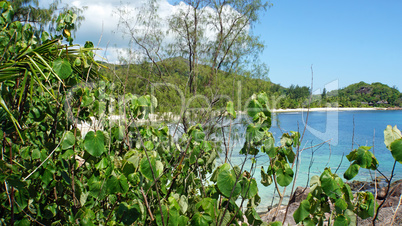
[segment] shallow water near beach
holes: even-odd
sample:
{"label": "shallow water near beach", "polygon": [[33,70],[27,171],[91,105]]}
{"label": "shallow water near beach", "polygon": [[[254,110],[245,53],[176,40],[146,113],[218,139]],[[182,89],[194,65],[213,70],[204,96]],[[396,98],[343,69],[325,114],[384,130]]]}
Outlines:
{"label": "shallow water near beach", "polygon": [[[294,131],[298,131],[302,134],[307,120],[308,127],[305,132],[301,146],[302,151],[297,169],[296,186],[304,186],[308,185],[308,180],[314,175],[320,175],[326,167],[330,167],[332,172],[336,172],[342,179],[344,173],[350,164],[346,157],[352,149],[352,144],[354,149],[360,146],[374,146],[371,150],[379,161],[379,169],[386,177],[390,177],[394,161],[390,152],[385,146],[383,132],[387,125],[397,125],[399,129],[402,129],[402,111],[372,110],[374,111],[346,111],[324,112],[310,112],[308,116],[306,112],[279,113],[273,114],[273,120],[271,131],[274,135],[277,145],[279,145],[280,136],[285,132]],[[255,172],[252,172],[258,183],[259,193],[261,200],[258,211],[266,211],[268,206],[278,203],[279,196],[274,193],[274,184],[264,187],[259,181],[261,180],[260,173],[261,165],[267,170],[269,159],[265,153],[260,152],[257,156],[257,166]],[[244,141],[241,137],[245,130],[245,126],[238,126],[236,135],[240,135],[233,149],[231,160],[231,164],[241,164],[244,160],[244,156],[238,153]],[[371,181],[381,174],[364,169],[360,169],[359,174],[352,180]],[[402,164],[397,162],[394,173],[395,175],[393,180],[402,179]],[[283,204],[287,204],[288,198],[292,188],[292,184],[287,187]],[[251,161],[247,161],[244,168],[246,170],[250,169]],[[218,163],[219,165],[222,160],[222,156]],[[283,188],[279,190],[283,192]]]}

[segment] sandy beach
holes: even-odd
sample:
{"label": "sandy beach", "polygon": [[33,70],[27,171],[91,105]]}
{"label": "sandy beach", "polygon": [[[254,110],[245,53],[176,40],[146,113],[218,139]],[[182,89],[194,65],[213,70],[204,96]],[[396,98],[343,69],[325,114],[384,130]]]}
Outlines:
{"label": "sandy beach", "polygon": [[311,109],[305,108],[297,108],[293,109],[272,109],[271,112],[276,113],[295,112],[303,112],[312,111],[310,112],[317,111],[363,111],[382,110],[387,110],[387,108],[309,108]]}

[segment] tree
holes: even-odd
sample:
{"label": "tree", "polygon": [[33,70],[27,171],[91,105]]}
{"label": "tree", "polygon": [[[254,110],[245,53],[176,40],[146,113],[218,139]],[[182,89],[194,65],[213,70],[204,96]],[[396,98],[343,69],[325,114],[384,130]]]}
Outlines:
{"label": "tree", "polygon": [[[263,78],[267,76],[267,68],[258,62],[258,57],[264,46],[257,36],[253,35],[252,31],[254,24],[258,22],[259,15],[269,7],[269,3],[263,0],[229,1],[186,0],[176,4],[174,13],[165,18],[161,18],[160,7],[158,0],[149,0],[140,7],[133,10],[126,6],[120,7],[116,13],[119,18],[118,30],[130,40],[130,59],[128,63],[152,62],[152,66],[147,74],[143,75],[134,74],[126,75],[126,79],[130,76],[135,76],[141,80],[145,80],[150,83],[164,82],[167,77],[173,74],[168,70],[170,59],[182,58],[186,63],[186,77],[180,79],[186,79],[185,87],[179,87],[183,92],[185,97],[190,98],[200,93],[204,95],[207,108],[212,109],[222,103],[221,99],[222,89],[217,88],[219,83],[228,81],[218,79],[220,75],[231,76],[233,81],[229,81],[228,86],[236,83],[233,74],[248,75]],[[180,113],[186,112],[188,110],[185,106]],[[211,118],[204,115],[202,117],[206,120]],[[187,121],[182,123],[186,125]]]}
{"label": "tree", "polygon": [[249,62],[249,57],[254,58],[264,48],[258,37],[252,35],[252,27],[258,21],[259,13],[266,10],[269,4],[260,0],[238,1],[221,1],[187,0],[175,5],[177,12],[168,17],[165,24],[158,14],[159,6],[157,1],[150,0],[134,12],[129,10],[125,7],[121,7],[117,13],[120,19],[119,26],[119,31],[129,38],[132,44],[132,50],[140,50],[139,59],[152,62],[157,69],[160,76],[166,73],[156,61],[162,62],[169,58],[181,56],[187,60],[188,82],[189,91],[195,94],[198,85],[197,77],[199,73],[197,64],[202,64],[212,66],[206,80],[201,82],[211,85],[215,76],[219,71],[232,72]]}
{"label": "tree", "polygon": [[56,0],[49,4],[48,7],[41,7],[38,0],[13,0],[9,2],[13,9],[13,16],[12,21],[19,21],[25,23],[29,23],[33,25],[38,27],[40,31],[47,29],[54,33],[55,29],[56,21],[59,13],[64,13],[69,10],[73,12],[77,15],[75,26],[79,27],[81,21],[85,19],[82,14],[86,7],[80,8],[74,6],[70,6],[66,5],[60,8],[61,0]]}
{"label": "tree", "polygon": [[321,96],[323,100],[326,100],[327,94],[326,88],[324,88],[322,93]]}

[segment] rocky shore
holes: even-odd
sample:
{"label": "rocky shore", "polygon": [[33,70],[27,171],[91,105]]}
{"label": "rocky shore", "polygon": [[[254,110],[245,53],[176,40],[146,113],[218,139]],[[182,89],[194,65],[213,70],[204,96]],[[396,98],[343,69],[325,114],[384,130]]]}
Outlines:
{"label": "rocky shore", "polygon": [[[380,210],[376,221],[376,225],[390,225],[395,215],[394,223],[393,225],[402,225],[402,202],[399,207],[397,206],[400,200],[402,188],[402,180],[392,182],[388,197]],[[350,186],[353,192],[363,191],[367,191],[371,192],[375,195],[377,195],[377,201],[378,205],[381,205],[385,198],[387,191],[387,187],[385,182],[366,182],[354,181],[349,183]],[[293,218],[293,214],[299,206],[301,201],[305,200],[310,191],[310,188],[297,187],[290,201],[286,218],[284,225],[297,225]],[[276,207],[267,212],[260,214],[261,219],[265,222],[283,221],[286,211],[287,206],[281,206],[278,211],[278,215],[275,219],[274,215],[278,207]],[[357,225],[372,225],[372,218],[362,219],[357,216]],[[396,208],[398,208],[397,213],[395,214]],[[377,194],[375,191],[377,185]]]}

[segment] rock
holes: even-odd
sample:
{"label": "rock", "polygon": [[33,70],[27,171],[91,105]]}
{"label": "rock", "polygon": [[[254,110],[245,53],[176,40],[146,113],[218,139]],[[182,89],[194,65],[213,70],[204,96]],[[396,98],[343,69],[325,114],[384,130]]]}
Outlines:
{"label": "rock", "polygon": [[[385,208],[382,208],[380,211],[376,221],[376,225],[390,225],[391,222],[394,215],[394,212],[395,208],[389,207]],[[402,225],[402,208],[399,208],[397,213],[395,216],[395,220],[393,225]],[[358,217],[357,224],[358,225],[372,225],[372,218],[370,218],[363,220],[362,219]]]}
{"label": "rock", "polygon": [[[398,197],[401,195],[402,187],[402,179],[391,184],[390,190],[389,197]],[[377,199],[382,200],[385,198],[387,191],[387,186],[385,186],[380,189],[377,194]]]}
{"label": "rock", "polygon": [[[278,221],[282,222],[284,218],[286,210],[286,206],[281,206],[278,211],[278,215],[274,218],[274,217],[276,210],[279,207],[276,207],[269,211],[268,213],[261,215],[261,220],[262,218],[263,222],[271,222]],[[294,221],[293,214],[296,210],[299,207],[300,203],[293,203],[289,205],[288,211],[286,215],[287,216],[285,221],[283,225],[285,226],[288,225],[296,225],[296,222]]]}
{"label": "rock", "polygon": [[387,187],[384,187],[380,189],[377,193],[377,199],[379,200],[383,200],[385,198],[387,191]]}
{"label": "rock", "polygon": [[310,191],[310,188],[306,188],[299,186],[298,186],[295,191],[290,201],[289,200],[289,204],[295,203],[299,203],[307,198],[308,195]]}
{"label": "rock", "polygon": [[[387,207],[395,207],[397,206],[399,201],[399,197],[391,196],[392,197],[388,197],[383,206],[384,208]],[[385,201],[383,200],[377,200],[378,205],[379,205],[383,202]]]}
{"label": "rock", "polygon": [[366,190],[373,189],[375,185],[374,184],[373,182],[356,181],[351,181],[353,182],[347,182],[347,183],[350,187],[352,191],[362,191]]}

